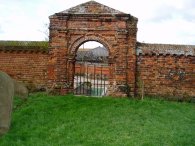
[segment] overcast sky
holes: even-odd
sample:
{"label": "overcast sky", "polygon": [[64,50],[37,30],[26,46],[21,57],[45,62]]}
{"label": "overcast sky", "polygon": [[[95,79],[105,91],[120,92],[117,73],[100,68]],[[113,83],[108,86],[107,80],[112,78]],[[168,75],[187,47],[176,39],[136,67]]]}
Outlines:
{"label": "overcast sky", "polygon": [[[191,44],[195,45],[195,0],[95,0],[98,2],[113,8],[132,15],[138,18],[138,33],[137,40],[141,42],[152,43],[158,43],[181,44]],[[45,40],[45,34],[43,33],[46,29],[44,24],[49,23],[48,16],[61,11],[65,10],[69,8],[88,1],[89,0],[0,0],[0,40]]]}

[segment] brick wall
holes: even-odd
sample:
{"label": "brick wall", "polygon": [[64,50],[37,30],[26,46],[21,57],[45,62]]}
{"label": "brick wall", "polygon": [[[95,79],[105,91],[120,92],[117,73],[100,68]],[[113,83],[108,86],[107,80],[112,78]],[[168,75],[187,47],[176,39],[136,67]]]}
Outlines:
{"label": "brick wall", "polygon": [[48,55],[46,52],[36,51],[37,52],[29,51],[0,51],[0,70],[1,70],[7,73],[12,77],[15,79],[25,82],[26,84],[32,88],[41,88],[41,87],[46,85],[47,75],[47,69]]}
{"label": "brick wall", "polygon": [[156,56],[158,55],[141,55],[137,56],[137,70],[136,77],[137,91],[136,89],[137,94],[141,94],[141,88],[144,87],[144,93],[148,95],[161,95],[170,96],[178,98],[186,98],[190,96],[195,96],[195,57],[193,56],[187,56],[187,57],[183,55],[179,56],[173,55],[165,55],[167,56],[162,55]]}
{"label": "brick wall", "polygon": [[[171,96],[177,98],[184,98],[191,97],[195,96],[195,56],[186,56],[182,55],[178,56],[174,55],[137,55],[136,79],[136,94],[140,96],[142,87],[144,87],[144,91],[145,95],[157,95]],[[46,87],[47,81],[47,73],[48,55],[46,52],[36,51],[0,51],[0,70],[7,72],[11,76],[16,79],[24,82],[31,86],[35,86],[37,88]]]}
{"label": "brick wall", "polygon": [[109,66],[104,66],[98,65],[100,66],[96,65],[95,64],[95,68],[94,65],[89,65],[75,64],[75,74],[83,73],[87,73],[88,71],[88,74],[93,75],[94,75],[94,71],[95,73],[95,75],[100,75],[101,73],[104,77],[105,76],[109,77]]}

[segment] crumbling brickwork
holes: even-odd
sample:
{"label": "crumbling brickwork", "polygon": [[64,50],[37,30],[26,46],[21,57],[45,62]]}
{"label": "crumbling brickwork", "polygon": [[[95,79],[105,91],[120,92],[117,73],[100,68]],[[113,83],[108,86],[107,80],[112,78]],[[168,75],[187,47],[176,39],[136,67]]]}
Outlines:
{"label": "crumbling brickwork", "polygon": [[[55,89],[62,93],[73,92],[73,83],[76,53],[80,45],[88,41],[96,41],[104,45],[108,49],[109,53],[109,57],[110,75],[109,79],[110,87],[115,88],[125,88],[129,87],[129,93],[134,96],[135,84],[135,68],[136,60],[135,49],[136,45],[137,23],[137,18],[119,11],[113,9],[98,3],[94,1],[91,1],[50,16],[50,50],[49,54],[48,83],[49,86],[55,85]],[[113,93],[110,92],[111,95],[120,96],[126,96],[128,93],[118,90],[117,89],[117,93],[113,92]]]}
{"label": "crumbling brickwork", "polygon": [[178,98],[186,98],[190,97],[195,96],[195,57],[193,56],[189,56],[187,57],[183,55],[179,56],[173,55],[165,55],[167,56],[161,55],[139,55],[137,58],[137,93],[141,95],[141,88],[144,87],[144,93],[147,95],[157,95],[172,96]]}

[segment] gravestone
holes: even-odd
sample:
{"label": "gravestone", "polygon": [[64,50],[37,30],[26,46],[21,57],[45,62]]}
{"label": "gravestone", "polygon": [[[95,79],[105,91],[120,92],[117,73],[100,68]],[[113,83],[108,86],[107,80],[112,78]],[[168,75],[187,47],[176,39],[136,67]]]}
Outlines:
{"label": "gravestone", "polygon": [[13,81],[10,76],[9,76],[5,73],[0,71],[0,136],[7,132],[9,130],[11,119],[12,108],[14,92],[14,85]]}
{"label": "gravestone", "polygon": [[28,95],[28,91],[24,84],[20,83],[15,80],[13,80],[10,76],[5,73],[1,71],[0,72],[0,136],[1,136],[6,133],[9,129],[11,121],[12,108],[13,104],[13,100],[14,94],[22,99],[27,99]]}

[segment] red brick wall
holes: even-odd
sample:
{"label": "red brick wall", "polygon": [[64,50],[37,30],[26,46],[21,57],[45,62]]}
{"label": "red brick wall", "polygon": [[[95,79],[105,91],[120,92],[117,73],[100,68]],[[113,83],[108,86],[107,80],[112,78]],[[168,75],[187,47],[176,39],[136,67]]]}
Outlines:
{"label": "red brick wall", "polygon": [[[195,96],[195,57],[191,56],[185,57],[187,56],[174,56],[168,55],[164,56],[160,55],[161,56],[151,55],[137,56],[136,77],[136,88],[135,92],[139,95],[141,94],[141,88],[144,87],[144,91],[145,95],[160,95],[177,97],[184,98],[191,96]],[[0,51],[0,70],[7,72],[11,76],[16,79],[24,82],[32,86],[32,85],[38,88],[42,87],[42,86],[46,87],[47,81],[47,75],[48,54],[43,52],[16,51]],[[109,73],[108,70],[104,70],[105,74]]]}
{"label": "red brick wall", "polygon": [[158,95],[173,96],[177,97],[184,98],[191,96],[195,96],[195,57],[191,56],[185,57],[187,56],[173,56],[169,55],[163,56],[152,56],[146,55],[144,56],[137,56],[137,71],[136,75],[137,75],[136,79],[137,83],[137,94],[141,94],[141,89],[142,88],[144,83],[144,93],[150,95]]}
{"label": "red brick wall", "polygon": [[39,88],[42,86],[46,85],[47,74],[47,70],[48,54],[43,52],[39,52],[19,51],[11,51],[3,52],[5,51],[0,51],[0,70],[1,70],[7,73],[12,77],[15,79],[22,81],[26,83],[30,86],[35,86],[33,87]]}
{"label": "red brick wall", "polygon": [[104,77],[105,76],[109,77],[109,73],[110,75],[109,70],[109,66],[104,66],[100,67],[102,66],[97,66],[96,64],[95,68],[95,72],[94,70],[94,66],[92,65],[88,66],[90,65],[87,66],[78,64],[75,64],[75,72],[76,74],[83,73],[87,73],[87,71],[89,75],[90,74],[94,75],[94,71],[96,75],[99,74],[100,75],[101,73]]}

